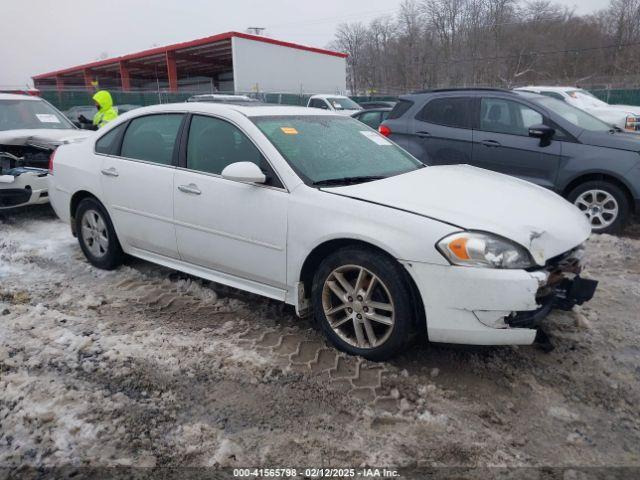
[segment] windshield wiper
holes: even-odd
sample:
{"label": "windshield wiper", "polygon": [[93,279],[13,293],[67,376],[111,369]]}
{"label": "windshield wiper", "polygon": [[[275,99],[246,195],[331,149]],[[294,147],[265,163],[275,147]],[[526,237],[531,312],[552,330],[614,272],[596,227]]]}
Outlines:
{"label": "windshield wiper", "polygon": [[314,186],[341,185],[345,185],[361,183],[378,180],[386,178],[385,176],[352,176],[350,177],[346,177],[327,179],[312,182],[313,187]]}

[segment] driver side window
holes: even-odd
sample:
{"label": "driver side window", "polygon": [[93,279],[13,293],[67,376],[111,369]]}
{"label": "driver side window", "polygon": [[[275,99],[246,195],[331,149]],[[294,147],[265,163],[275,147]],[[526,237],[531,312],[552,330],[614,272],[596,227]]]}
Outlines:
{"label": "driver side window", "polygon": [[277,177],[266,160],[261,153],[248,137],[234,125],[221,119],[199,115],[194,115],[191,120],[187,144],[186,167],[191,170],[220,175],[227,166],[237,162],[252,162],[259,166],[268,178],[267,185],[282,187]]}

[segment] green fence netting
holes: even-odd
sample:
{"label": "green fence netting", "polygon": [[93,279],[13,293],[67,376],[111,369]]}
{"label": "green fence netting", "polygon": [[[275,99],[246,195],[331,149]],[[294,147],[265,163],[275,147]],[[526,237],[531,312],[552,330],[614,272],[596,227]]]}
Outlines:
{"label": "green fence netting", "polygon": [[[119,90],[110,90],[113,97],[115,105],[135,105],[144,106],[169,103],[177,103],[186,101],[195,92],[177,92],[179,93],[145,91],[127,92]],[[74,106],[89,105],[93,103],[91,99],[92,93],[85,90],[61,91],[46,91],[41,91],[41,96],[62,111],[66,110]],[[617,104],[640,105],[640,89],[592,89],[591,92],[597,97],[611,104]],[[286,105],[303,106],[307,104],[310,94],[252,92],[246,94],[257,99],[269,103]],[[350,96],[355,102],[373,101],[397,101],[397,96],[375,95],[377,96]]]}
{"label": "green fence netting", "polygon": [[595,90],[590,90],[592,94],[604,101],[611,104],[636,105],[640,105],[640,89],[603,89],[599,90],[593,89]]}

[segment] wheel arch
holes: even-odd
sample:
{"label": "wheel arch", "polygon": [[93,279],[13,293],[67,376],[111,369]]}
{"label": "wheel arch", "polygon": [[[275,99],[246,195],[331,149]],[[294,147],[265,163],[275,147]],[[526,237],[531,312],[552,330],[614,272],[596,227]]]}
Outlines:
{"label": "wheel arch", "polygon": [[426,333],[426,316],[423,301],[416,284],[412,276],[400,262],[391,254],[383,248],[365,240],[350,238],[337,238],[324,241],[311,250],[305,259],[300,270],[298,279],[304,286],[305,296],[309,297],[312,287],[313,277],[323,259],[333,252],[346,247],[355,247],[375,252],[388,258],[400,265],[405,275],[405,281],[409,287],[415,313],[414,317],[419,328],[424,328]]}
{"label": "wheel arch", "polygon": [[86,198],[92,198],[99,202],[104,206],[96,195],[87,190],[79,190],[72,195],[69,206],[70,220],[70,224],[73,235],[77,236],[75,224],[75,214],[80,203],[80,202]]}
{"label": "wheel arch", "polygon": [[633,213],[636,213],[636,208],[632,191],[630,187],[621,179],[617,176],[606,172],[591,172],[589,173],[583,174],[573,179],[566,185],[562,191],[562,196],[567,198],[571,191],[580,185],[587,182],[594,181],[600,181],[612,183],[621,189],[625,195],[628,201],[630,209]]}

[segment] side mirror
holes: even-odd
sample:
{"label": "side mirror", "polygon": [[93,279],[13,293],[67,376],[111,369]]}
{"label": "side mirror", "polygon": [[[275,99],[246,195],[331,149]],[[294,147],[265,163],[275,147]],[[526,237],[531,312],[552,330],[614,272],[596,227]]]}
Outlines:
{"label": "side mirror", "polygon": [[221,173],[222,177],[231,180],[243,182],[262,184],[266,182],[266,177],[255,163],[249,162],[236,162],[225,167]]}
{"label": "side mirror", "polygon": [[548,140],[552,138],[555,133],[555,129],[546,125],[542,124],[536,124],[538,125],[533,125],[529,128],[528,132],[530,137],[538,138],[542,140]]}

